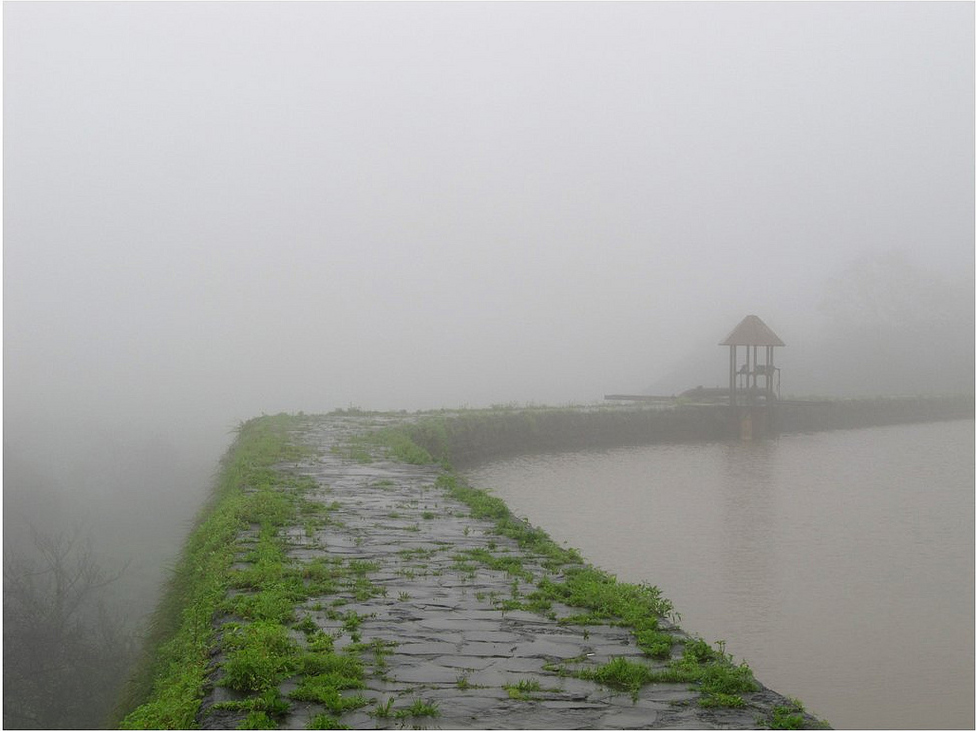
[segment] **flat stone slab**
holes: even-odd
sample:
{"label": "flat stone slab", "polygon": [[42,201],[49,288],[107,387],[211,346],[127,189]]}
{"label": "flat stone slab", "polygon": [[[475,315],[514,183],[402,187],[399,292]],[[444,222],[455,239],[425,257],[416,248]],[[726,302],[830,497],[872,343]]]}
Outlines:
{"label": "flat stone slab", "polygon": [[[299,525],[286,527],[290,560],[306,563],[321,559],[360,563],[362,582],[339,580],[335,592],[310,599],[298,607],[296,621],[309,620],[333,637],[337,649],[374,644],[383,648],[381,661],[367,648],[359,654],[368,670],[364,689],[343,691],[345,697],[361,694],[370,704],[342,714],[340,722],[354,728],[680,728],[750,728],[784,698],[767,689],[744,695],[745,708],[701,708],[698,691],[684,684],[646,684],[635,696],[558,672],[560,662],[567,668],[593,667],[617,656],[646,661],[628,629],[606,625],[559,624],[558,618],[584,611],[553,603],[551,617],[522,610],[504,611],[504,601],[530,595],[541,578],[559,581],[559,575],[547,575],[539,558],[522,550],[514,539],[496,534],[493,522],[471,517],[469,508],[435,486],[441,467],[411,465],[379,459],[365,465],[342,455],[347,436],[397,421],[397,417],[324,417],[313,421],[301,439],[318,453],[314,459],[276,467],[284,473],[305,475],[318,485],[305,497],[328,507],[328,520],[312,529]],[[211,686],[197,721],[205,728],[236,728],[246,714],[206,709],[231,696],[219,686]],[[304,728],[326,709],[317,703],[292,701],[289,712],[277,719],[280,728]],[[467,551],[488,549],[494,557],[519,559],[524,573],[514,576],[478,562]],[[419,700],[436,705],[436,716],[408,716],[410,705]],[[254,527],[241,532],[240,542],[257,540]],[[280,687],[283,696],[298,686],[296,677]]]}

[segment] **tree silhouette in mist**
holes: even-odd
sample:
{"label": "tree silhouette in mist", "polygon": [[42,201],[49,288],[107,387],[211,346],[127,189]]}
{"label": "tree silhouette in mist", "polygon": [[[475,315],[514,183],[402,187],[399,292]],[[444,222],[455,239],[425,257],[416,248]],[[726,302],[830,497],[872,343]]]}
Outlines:
{"label": "tree silhouette in mist", "polygon": [[105,571],[94,559],[91,537],[78,528],[52,535],[30,527],[30,553],[5,552],[3,572],[3,722],[5,728],[103,728],[133,661],[136,649],[134,635],[105,608],[105,589],[122,575],[124,568],[114,572]]}

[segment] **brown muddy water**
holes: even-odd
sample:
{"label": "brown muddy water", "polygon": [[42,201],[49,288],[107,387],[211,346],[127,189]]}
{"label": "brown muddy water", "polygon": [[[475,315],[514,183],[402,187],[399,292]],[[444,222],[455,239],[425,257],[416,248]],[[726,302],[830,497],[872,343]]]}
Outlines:
{"label": "brown muddy water", "polygon": [[515,511],[623,580],[657,584],[680,611],[682,627],[711,641],[725,640],[727,651],[750,664],[759,680],[778,692],[800,698],[811,711],[838,728],[974,728],[974,421],[956,421],[784,436],[772,441],[664,445],[532,456],[491,463],[466,473],[471,483],[494,492]]}

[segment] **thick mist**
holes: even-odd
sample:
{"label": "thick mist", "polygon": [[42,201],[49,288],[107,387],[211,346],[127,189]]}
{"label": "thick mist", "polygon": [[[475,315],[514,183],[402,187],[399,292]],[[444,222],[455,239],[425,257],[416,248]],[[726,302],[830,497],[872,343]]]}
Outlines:
{"label": "thick mist", "polygon": [[56,532],[78,523],[92,531],[94,548],[108,565],[130,561],[122,580],[133,615],[147,611],[237,423],[262,413],[348,407],[407,410],[517,402],[586,404],[613,392],[675,393],[694,385],[722,385],[728,356],[717,344],[746,314],[759,314],[783,339],[783,394],[844,395],[973,391],[974,12],[972,4],[940,3],[566,3],[9,3],[4,6],[4,549],[30,551],[25,525]]}

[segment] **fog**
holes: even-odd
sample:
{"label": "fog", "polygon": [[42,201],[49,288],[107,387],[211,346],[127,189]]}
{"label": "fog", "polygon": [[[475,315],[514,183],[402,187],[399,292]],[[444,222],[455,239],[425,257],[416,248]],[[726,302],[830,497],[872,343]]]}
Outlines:
{"label": "fog", "polygon": [[347,407],[408,410],[507,403],[590,403],[612,392],[674,393],[693,386],[722,384],[728,357],[716,344],[747,314],[759,314],[788,345],[779,356],[784,393],[833,395],[973,391],[974,9],[965,3],[422,3],[6,3],[4,7],[4,527],[88,521],[105,553],[134,556],[126,579],[143,583],[129,598],[151,604],[159,566],[171,561],[235,424],[262,413]]}

